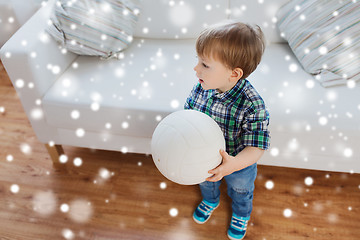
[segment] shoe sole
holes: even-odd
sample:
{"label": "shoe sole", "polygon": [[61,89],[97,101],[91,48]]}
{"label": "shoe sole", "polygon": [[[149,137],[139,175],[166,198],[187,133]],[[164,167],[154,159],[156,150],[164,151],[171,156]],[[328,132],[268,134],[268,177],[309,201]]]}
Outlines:
{"label": "shoe sole", "polygon": [[246,234],[245,232],[245,235],[241,238],[239,239],[231,237],[229,234],[227,234],[228,238],[232,240],[241,240],[245,238]]}
{"label": "shoe sole", "polygon": [[209,217],[209,218],[208,218],[203,222],[200,221],[195,218],[193,214],[193,219],[196,223],[200,224],[204,224],[205,223],[209,220],[211,216],[215,210],[216,209],[219,207],[220,203],[219,202],[218,206],[215,207],[212,212],[210,216]]}

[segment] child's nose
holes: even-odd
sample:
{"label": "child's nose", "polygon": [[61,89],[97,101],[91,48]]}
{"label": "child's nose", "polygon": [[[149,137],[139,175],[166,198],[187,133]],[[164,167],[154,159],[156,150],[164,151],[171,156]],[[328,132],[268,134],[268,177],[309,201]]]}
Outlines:
{"label": "child's nose", "polygon": [[195,65],[194,69],[193,67],[194,71],[198,72],[197,71],[198,64],[196,65]]}

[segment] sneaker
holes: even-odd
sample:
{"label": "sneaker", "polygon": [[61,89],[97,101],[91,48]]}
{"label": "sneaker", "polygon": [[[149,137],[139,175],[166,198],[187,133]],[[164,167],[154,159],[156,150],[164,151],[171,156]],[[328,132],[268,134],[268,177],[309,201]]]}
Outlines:
{"label": "sneaker", "polygon": [[247,225],[250,218],[251,217],[242,217],[236,216],[233,212],[230,225],[227,233],[229,238],[232,240],[239,240],[244,238],[246,233]]}
{"label": "sneaker", "polygon": [[215,203],[211,203],[206,201],[207,200],[203,200],[198,206],[195,210],[193,216],[194,221],[199,224],[202,224],[209,220],[210,217],[213,211],[219,206],[219,202]]}

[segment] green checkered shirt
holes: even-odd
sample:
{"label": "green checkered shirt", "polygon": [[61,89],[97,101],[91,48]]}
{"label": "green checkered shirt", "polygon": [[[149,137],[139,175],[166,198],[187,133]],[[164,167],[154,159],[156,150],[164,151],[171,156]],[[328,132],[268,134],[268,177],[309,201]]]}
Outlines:
{"label": "green checkered shirt", "polygon": [[220,127],[224,135],[226,143],[226,150],[231,156],[235,156],[247,146],[257,147],[265,150],[269,148],[270,138],[268,127],[269,123],[269,113],[266,108],[263,100],[254,87],[246,80],[239,80],[235,86],[227,92],[221,93],[217,90],[204,90],[200,84],[196,84],[185,102],[184,109],[192,109],[200,111],[208,115],[214,119]]}

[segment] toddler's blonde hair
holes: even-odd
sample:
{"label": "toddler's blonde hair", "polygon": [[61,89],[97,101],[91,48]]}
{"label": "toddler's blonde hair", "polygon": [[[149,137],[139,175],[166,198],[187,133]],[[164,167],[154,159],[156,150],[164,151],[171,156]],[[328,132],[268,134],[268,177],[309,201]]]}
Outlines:
{"label": "toddler's blonde hair", "polygon": [[232,70],[236,68],[241,68],[243,71],[243,75],[241,79],[248,77],[256,68],[260,62],[265,48],[265,40],[264,35],[260,27],[256,25],[255,27],[239,22],[226,22],[214,25],[202,31],[196,42],[196,50],[199,57],[210,57],[223,63],[227,67]]}

